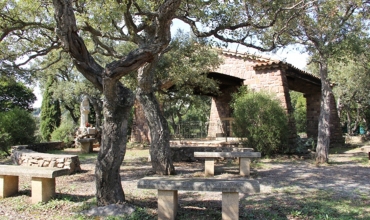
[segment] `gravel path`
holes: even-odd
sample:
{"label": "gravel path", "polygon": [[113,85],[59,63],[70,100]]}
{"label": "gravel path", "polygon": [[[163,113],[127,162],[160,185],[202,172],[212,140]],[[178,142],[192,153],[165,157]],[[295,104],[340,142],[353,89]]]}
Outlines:
{"label": "gravel path", "polygon": [[261,193],[266,192],[268,193],[285,187],[289,187],[298,190],[323,189],[330,189],[343,192],[344,193],[350,193],[354,191],[366,193],[370,193],[370,166],[368,165],[346,161],[347,155],[337,155],[331,158],[332,162],[332,165],[318,166],[313,165],[312,162],[302,161],[272,163],[266,162],[267,168],[257,170],[258,174],[256,179],[261,183]]}

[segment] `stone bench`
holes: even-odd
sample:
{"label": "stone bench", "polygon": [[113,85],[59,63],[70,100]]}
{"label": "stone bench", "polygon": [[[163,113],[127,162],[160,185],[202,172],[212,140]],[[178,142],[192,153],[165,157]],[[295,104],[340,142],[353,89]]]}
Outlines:
{"label": "stone bench", "polygon": [[224,157],[233,158],[239,158],[239,171],[240,175],[245,176],[249,176],[250,174],[250,164],[251,158],[260,158],[262,153],[258,152],[245,151],[243,152],[194,152],[194,157],[203,158],[205,158],[205,176],[214,176],[214,162],[216,158],[226,158]]}
{"label": "stone bench", "polygon": [[138,181],[137,187],[145,189],[158,189],[158,219],[161,220],[168,219],[172,220],[176,217],[178,205],[178,190],[189,191],[207,191],[222,192],[222,220],[235,220],[239,218],[239,193],[253,194],[260,192],[260,186],[259,181],[247,179],[236,179],[232,180],[222,179],[187,178],[182,178],[146,177]]}
{"label": "stone bench", "polygon": [[21,166],[9,165],[0,165],[0,197],[3,198],[8,197],[18,192],[19,176],[25,176],[32,177],[31,191],[32,203],[47,202],[50,198],[54,196],[55,192],[55,178],[64,175],[68,175],[70,169],[62,168],[36,167]]}

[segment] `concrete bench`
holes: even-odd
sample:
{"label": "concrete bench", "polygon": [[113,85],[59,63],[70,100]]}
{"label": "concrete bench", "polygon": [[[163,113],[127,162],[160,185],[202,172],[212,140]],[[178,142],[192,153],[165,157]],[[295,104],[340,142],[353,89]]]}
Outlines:
{"label": "concrete bench", "polygon": [[194,157],[205,158],[205,176],[213,176],[214,174],[214,162],[216,158],[223,158],[227,157],[232,158],[234,157],[239,158],[239,171],[240,175],[245,176],[249,176],[250,174],[250,164],[251,158],[258,158],[262,157],[260,152],[255,152],[247,151],[245,152],[194,152]]}
{"label": "concrete bench", "polygon": [[239,193],[253,194],[260,192],[260,185],[258,181],[246,179],[236,179],[232,180],[222,179],[187,178],[182,178],[146,177],[138,181],[137,188],[152,189],[158,189],[158,219],[161,220],[168,219],[172,220],[176,218],[178,203],[178,190],[189,191],[209,191],[222,192],[222,220],[235,220],[239,218]]}
{"label": "concrete bench", "polygon": [[6,165],[0,165],[0,197],[3,198],[8,197],[18,192],[19,176],[25,176],[32,177],[31,191],[32,203],[47,202],[50,198],[54,196],[55,192],[55,178],[64,175],[68,175],[70,169],[64,168],[35,167],[22,166]]}

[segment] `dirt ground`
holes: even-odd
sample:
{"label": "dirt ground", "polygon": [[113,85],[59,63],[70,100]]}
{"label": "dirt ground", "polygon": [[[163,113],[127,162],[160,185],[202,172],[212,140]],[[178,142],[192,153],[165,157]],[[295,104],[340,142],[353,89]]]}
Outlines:
{"label": "dirt ground", "polygon": [[[312,160],[284,156],[271,159],[261,159],[253,163],[251,178],[258,180],[261,185],[261,192],[258,196],[261,198],[282,192],[300,192],[309,193],[316,190],[332,190],[344,196],[350,196],[353,192],[365,194],[370,196],[370,165],[359,158],[367,157],[366,153],[356,149],[330,155],[330,164],[317,167]],[[129,149],[127,153],[121,169],[122,186],[128,203],[133,205],[147,208],[155,214],[156,210],[156,190],[137,189],[136,184],[139,179],[151,174],[151,164],[147,161],[148,149]],[[57,198],[73,201],[77,207],[88,201],[93,201],[95,192],[95,180],[94,171],[97,151],[81,163],[82,172],[57,178],[56,188]],[[0,219],[49,219],[53,215],[49,209],[44,215],[39,213],[35,217],[32,213],[32,209],[17,209],[18,202],[30,204],[30,178],[20,177],[20,201],[15,198],[7,198],[0,200]],[[221,193],[215,192],[198,192],[192,193],[179,191],[180,209],[202,209],[203,205],[198,205],[203,201],[212,206],[221,207]],[[204,169],[204,162],[178,162],[174,164],[178,175],[185,177],[198,177],[203,175]],[[237,162],[230,160],[216,162],[215,171],[215,178],[239,178]],[[76,215],[76,211],[69,204],[64,207],[58,207],[56,212],[60,216],[72,217]],[[62,153],[79,154],[75,149],[68,149]],[[246,197],[241,194],[240,198]]]}

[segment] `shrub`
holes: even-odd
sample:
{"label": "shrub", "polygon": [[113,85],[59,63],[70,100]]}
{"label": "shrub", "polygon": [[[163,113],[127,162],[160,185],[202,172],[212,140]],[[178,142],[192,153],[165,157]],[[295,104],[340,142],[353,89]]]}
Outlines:
{"label": "shrub", "polygon": [[1,150],[9,155],[8,149],[9,151],[10,146],[24,144],[32,144],[35,140],[35,135],[36,125],[35,121],[33,117],[30,113],[22,109],[16,108],[6,112],[0,112],[0,144],[2,145]]}
{"label": "shrub", "polygon": [[76,126],[71,120],[65,120],[67,121],[63,121],[63,122],[56,130],[55,129],[51,135],[51,140],[54,141],[62,141],[67,144],[71,143],[74,139],[74,135]]}
{"label": "shrub", "polygon": [[281,106],[279,101],[273,98],[269,94],[258,92],[252,92],[243,87],[239,92],[234,95],[232,103],[234,122],[232,127],[235,135],[242,138],[243,144],[256,150],[265,155],[271,155],[278,152],[282,152],[287,145],[288,137],[288,118],[285,111]]}

